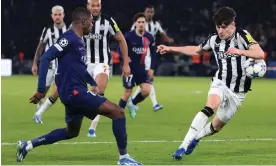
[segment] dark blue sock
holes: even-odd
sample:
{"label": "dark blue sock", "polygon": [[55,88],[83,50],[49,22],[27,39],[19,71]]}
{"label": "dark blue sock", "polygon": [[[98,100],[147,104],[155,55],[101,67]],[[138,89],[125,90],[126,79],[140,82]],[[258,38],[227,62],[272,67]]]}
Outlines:
{"label": "dark blue sock", "polygon": [[58,141],[65,140],[72,138],[73,137],[68,137],[66,130],[66,128],[60,128],[62,129],[58,129],[54,130],[47,134],[43,136],[36,138],[32,140],[31,140],[33,147],[36,147],[42,145],[52,144]]}
{"label": "dark blue sock", "polygon": [[125,116],[124,118],[117,120],[113,120],[112,126],[114,137],[115,135],[116,140],[120,155],[124,155],[127,154],[127,140],[126,125],[126,121]]}
{"label": "dark blue sock", "polygon": [[138,94],[137,95],[132,101],[133,104],[136,105],[144,100],[145,98],[142,94],[141,92]]}
{"label": "dark blue sock", "polygon": [[125,109],[127,102],[122,99],[120,99],[119,104],[119,106],[123,109]]}

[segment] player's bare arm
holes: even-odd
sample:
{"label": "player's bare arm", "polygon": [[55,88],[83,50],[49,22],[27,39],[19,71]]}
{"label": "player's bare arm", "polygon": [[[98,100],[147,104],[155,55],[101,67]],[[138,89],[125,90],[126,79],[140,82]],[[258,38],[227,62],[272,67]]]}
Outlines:
{"label": "player's bare arm", "polygon": [[199,55],[203,55],[201,54],[205,51],[203,50],[202,50],[200,46],[188,46],[176,47],[172,47],[163,45],[159,45],[157,48],[157,52],[161,52],[159,53],[164,54],[171,52],[176,53],[181,53],[185,55],[192,56]]}
{"label": "player's bare arm", "polygon": [[174,39],[169,37],[166,33],[164,33],[164,32],[160,34],[161,37],[163,41],[168,42],[170,44],[174,43]]}
{"label": "player's bare arm", "polygon": [[259,44],[253,44],[255,45],[251,45],[248,50],[242,50],[235,48],[229,48],[227,52],[225,53],[228,54],[234,54],[242,56],[246,56],[254,59],[263,59],[264,57],[264,53],[262,49]]}
{"label": "player's bare arm", "polygon": [[129,63],[128,58],[129,60],[128,54],[128,50],[126,41],[122,33],[120,32],[118,32],[118,33],[114,35],[115,40],[117,40],[119,44],[120,49],[122,53],[124,60],[123,68],[122,69],[123,75],[127,77],[128,76],[131,74],[130,67],[129,68]]}
{"label": "player's bare arm", "polygon": [[39,59],[44,49],[45,49],[46,43],[44,43],[41,41],[40,41],[37,47],[34,58],[32,68],[32,73],[35,77],[37,74],[37,73],[38,65],[37,67],[38,61]]}

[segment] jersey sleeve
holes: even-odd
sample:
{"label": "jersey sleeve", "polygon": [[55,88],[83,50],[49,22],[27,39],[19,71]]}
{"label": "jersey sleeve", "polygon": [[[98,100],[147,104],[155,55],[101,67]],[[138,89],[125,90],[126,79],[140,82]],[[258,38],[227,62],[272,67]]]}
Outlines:
{"label": "jersey sleeve", "polygon": [[40,61],[39,70],[40,68],[38,75],[39,77],[38,82],[38,86],[37,91],[42,93],[45,91],[46,79],[47,74],[49,65],[52,60],[63,55],[62,52],[63,52],[69,49],[72,44],[74,40],[71,39],[63,36],[64,37],[59,38],[55,44],[53,45],[41,56]]}
{"label": "jersey sleeve", "polygon": [[212,49],[210,42],[211,38],[213,35],[209,35],[200,45],[200,48],[205,51],[211,51]]}
{"label": "jersey sleeve", "polygon": [[111,17],[109,21],[110,22],[109,27],[109,32],[112,34],[110,35],[114,35],[118,33],[119,31],[120,33],[120,29],[114,19]]}
{"label": "jersey sleeve", "polygon": [[162,27],[159,21],[156,22],[156,27],[159,33],[164,33],[165,32]]}
{"label": "jersey sleeve", "polygon": [[41,35],[40,40],[41,42],[46,43],[47,43],[49,38],[47,34],[47,29],[45,26],[44,28]]}
{"label": "jersey sleeve", "polygon": [[241,38],[241,40],[242,44],[246,47],[247,51],[251,45],[258,44],[253,38],[248,31],[244,30],[243,31],[242,30],[240,34]]}

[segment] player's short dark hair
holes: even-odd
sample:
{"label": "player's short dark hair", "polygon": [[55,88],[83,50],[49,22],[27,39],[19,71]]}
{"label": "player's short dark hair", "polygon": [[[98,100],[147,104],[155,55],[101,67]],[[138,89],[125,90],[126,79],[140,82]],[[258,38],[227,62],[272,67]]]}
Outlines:
{"label": "player's short dark hair", "polygon": [[135,16],[133,18],[133,22],[135,22],[140,18],[142,17],[146,19],[146,17],[144,13],[139,13],[135,14]]}
{"label": "player's short dark hair", "polygon": [[75,9],[74,10],[72,14],[72,22],[75,22],[80,21],[84,18],[87,17],[91,17],[91,14],[89,10],[83,7],[79,7]]}
{"label": "player's short dark hair", "polygon": [[228,25],[232,23],[234,20],[235,22],[236,15],[236,13],[232,8],[228,7],[223,7],[219,9],[218,9],[214,15],[213,18],[213,22],[214,20],[215,24],[219,26],[223,24]]}
{"label": "player's short dark hair", "polygon": [[154,6],[153,5],[149,5],[149,4],[145,6],[144,10],[148,9],[146,8],[153,9],[154,9]]}

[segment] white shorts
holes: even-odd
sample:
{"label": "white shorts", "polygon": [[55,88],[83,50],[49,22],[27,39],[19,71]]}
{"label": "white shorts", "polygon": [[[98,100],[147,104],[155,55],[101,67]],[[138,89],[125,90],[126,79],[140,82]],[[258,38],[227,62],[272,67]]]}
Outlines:
{"label": "white shorts", "polygon": [[95,79],[96,79],[97,75],[102,74],[100,73],[104,73],[107,74],[108,78],[110,74],[110,69],[109,65],[102,63],[91,63],[87,65],[87,70],[90,75]]}
{"label": "white shorts", "polygon": [[237,93],[230,90],[221,80],[217,79],[216,79],[212,81],[210,89],[208,93],[208,95],[213,94],[220,96],[221,102],[217,110],[217,115],[220,120],[225,123],[226,123],[233,118],[234,115],[237,111],[239,107],[242,103],[244,100],[246,96],[246,93]]}
{"label": "white shorts", "polygon": [[55,79],[55,69],[48,69],[48,72],[46,78],[46,87],[49,87],[54,83]]}
{"label": "white shorts", "polygon": [[151,57],[149,56],[145,56],[145,70],[149,70],[151,66]]}

